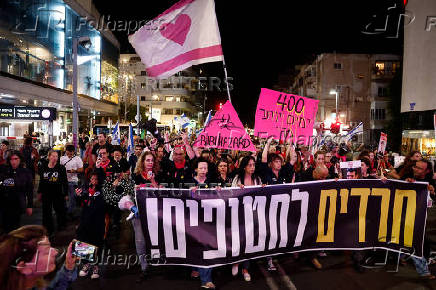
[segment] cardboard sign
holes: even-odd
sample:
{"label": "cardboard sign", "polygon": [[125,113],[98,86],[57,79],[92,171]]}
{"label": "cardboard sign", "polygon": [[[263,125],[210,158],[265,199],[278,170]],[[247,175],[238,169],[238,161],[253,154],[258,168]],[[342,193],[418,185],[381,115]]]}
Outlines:
{"label": "cardboard sign", "polygon": [[262,88],[257,107],[255,118],[255,135],[261,138],[267,138],[272,137],[278,140],[290,140],[295,143],[303,143],[307,146],[313,133],[313,128],[315,121],[319,101],[291,94],[287,94],[263,88]]}
{"label": "cardboard sign", "polygon": [[379,153],[384,154],[386,148],[387,140],[387,134],[386,134],[382,132],[381,133],[381,134],[378,147],[378,152],[381,152]]}
{"label": "cardboard sign", "polygon": [[360,178],[361,176],[361,160],[356,160],[352,161],[340,162],[340,167],[342,175],[342,179],[353,179]]}
{"label": "cardboard sign", "polygon": [[228,100],[208,123],[195,142],[194,141],[194,146],[201,147],[215,148],[256,152],[256,150],[249,136],[243,126],[236,112],[231,103]]}

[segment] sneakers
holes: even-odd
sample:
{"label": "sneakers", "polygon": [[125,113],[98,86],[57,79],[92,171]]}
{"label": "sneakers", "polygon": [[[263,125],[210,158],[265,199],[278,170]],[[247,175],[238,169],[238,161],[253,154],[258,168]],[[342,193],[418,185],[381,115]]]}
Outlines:
{"label": "sneakers", "polygon": [[210,289],[216,289],[216,287],[212,282],[208,282],[205,284],[201,285],[201,288]]}
{"label": "sneakers", "polygon": [[79,275],[80,277],[84,277],[87,276],[90,268],[90,264],[85,264],[81,270],[80,269]]}
{"label": "sneakers", "polygon": [[239,273],[238,272],[239,264],[233,264],[232,269],[232,275],[235,276]]}
{"label": "sneakers", "polygon": [[91,279],[98,279],[100,277],[98,271],[98,266],[94,266],[93,269],[92,276],[91,274]]}
{"label": "sneakers", "polygon": [[193,270],[191,273],[191,278],[198,278],[200,276],[198,271]]}
{"label": "sneakers", "polygon": [[267,258],[268,266],[268,271],[276,271],[277,269],[274,264],[272,258],[268,257],[270,258]]}
{"label": "sneakers", "polygon": [[313,258],[311,261],[314,267],[318,270],[322,269],[322,265],[318,260],[317,258]]}
{"label": "sneakers", "polygon": [[246,282],[250,282],[251,280],[251,275],[249,274],[247,269],[243,269],[242,271],[243,277]]}

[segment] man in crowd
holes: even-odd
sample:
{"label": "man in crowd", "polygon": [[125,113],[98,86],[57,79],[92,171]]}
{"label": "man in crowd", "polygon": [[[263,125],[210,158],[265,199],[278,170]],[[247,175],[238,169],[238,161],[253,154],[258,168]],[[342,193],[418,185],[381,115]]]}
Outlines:
{"label": "man in crowd", "polygon": [[0,149],[0,165],[1,165],[5,164],[8,157],[10,153],[9,146],[10,145],[8,141],[6,140],[5,140],[1,142]]}
{"label": "man in crowd", "polygon": [[37,166],[39,158],[39,156],[38,152],[36,148],[32,146],[32,137],[26,137],[24,141],[24,144],[20,151],[23,156],[24,162],[26,166],[29,170],[31,170],[33,178],[35,177],[35,173],[37,172]]}
{"label": "man in crowd", "polygon": [[101,133],[97,135],[98,141],[99,142],[95,145],[94,146],[92,150],[92,155],[94,159],[94,163],[96,163],[98,155],[98,153],[97,153],[100,148],[105,147],[107,148],[109,155],[112,150],[112,148],[111,144],[107,141],[106,135],[105,133]]}
{"label": "man in crowd", "polygon": [[80,135],[79,142],[80,153],[80,157],[83,158],[83,156],[86,150],[86,143],[90,142],[89,141],[89,139],[83,131]]}
{"label": "man in crowd", "polygon": [[83,173],[83,161],[79,156],[75,154],[75,149],[74,145],[67,145],[65,149],[66,149],[65,155],[61,157],[60,162],[61,165],[65,166],[67,174],[68,184],[68,196],[69,196],[68,200],[69,202],[67,212],[71,217],[76,206],[76,196],[75,189],[78,187],[79,181],[78,173]]}
{"label": "man in crowd", "polygon": [[130,172],[133,174],[136,167],[137,160],[138,160],[143,150],[142,146],[138,145],[135,145],[134,154],[130,155],[128,162],[130,167]]}

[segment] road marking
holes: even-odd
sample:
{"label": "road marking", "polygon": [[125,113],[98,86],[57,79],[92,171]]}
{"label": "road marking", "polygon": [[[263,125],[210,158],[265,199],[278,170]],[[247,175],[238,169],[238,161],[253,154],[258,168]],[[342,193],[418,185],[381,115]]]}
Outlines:
{"label": "road marking", "polygon": [[279,288],[277,284],[276,283],[273,278],[268,271],[267,272],[261,264],[261,262],[258,262],[257,264],[264,277],[265,277],[266,283],[269,287],[272,290],[279,290]]}

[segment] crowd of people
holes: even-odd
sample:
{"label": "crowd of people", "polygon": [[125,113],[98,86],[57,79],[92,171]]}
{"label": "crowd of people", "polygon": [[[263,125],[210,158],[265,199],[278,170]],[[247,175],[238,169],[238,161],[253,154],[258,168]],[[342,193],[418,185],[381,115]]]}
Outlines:
{"label": "crowd of people", "polygon": [[[434,197],[435,176],[433,163],[424,159],[419,151],[411,151],[400,166],[394,169],[392,156],[385,152],[378,152],[362,145],[355,149],[351,144],[326,144],[313,151],[308,146],[295,146],[288,143],[279,143],[271,138],[267,140],[254,140],[257,152],[247,152],[219,149],[206,149],[193,146],[195,137],[183,132],[176,134],[165,133],[160,139],[151,135],[143,139],[136,138],[132,154],[127,154],[127,136],[117,145],[113,145],[111,139],[102,132],[93,139],[81,133],[78,150],[72,145],[65,146],[65,152],[50,150],[43,158],[32,145],[32,139],[27,137],[21,150],[10,150],[8,142],[3,140],[0,150],[0,206],[3,236],[0,240],[0,256],[8,258],[0,262],[0,289],[21,289],[10,285],[27,285],[31,279],[21,269],[5,267],[16,262],[24,250],[20,248],[3,256],[14,243],[21,241],[27,245],[27,254],[23,256],[24,262],[30,262],[36,249],[45,245],[49,248],[55,233],[64,229],[69,220],[74,220],[76,209],[81,208],[76,234],[78,240],[103,248],[108,246],[108,237],[119,231],[121,218],[123,210],[131,212],[134,218],[130,220],[135,234],[135,247],[140,258],[146,253],[144,237],[135,202],[135,189],[141,186],[187,188],[193,190],[204,188],[240,187],[256,185],[267,185],[331,179],[397,179],[409,181],[424,181],[429,183],[430,196]],[[100,273],[97,266],[85,263],[78,270],[72,265],[71,246],[64,267],[58,271],[54,284],[63,285],[74,280],[76,276],[84,277],[91,274],[91,279],[99,279]],[[21,227],[21,214],[33,215],[34,191],[42,206],[42,227]],[[212,268],[192,268],[191,278],[200,278],[202,288],[215,289],[212,279]],[[240,265],[234,264],[231,271],[234,276],[238,275],[240,269],[244,281],[251,281],[250,262],[246,261]],[[427,259],[413,259],[419,275],[426,279],[436,279],[429,272]],[[323,267],[319,259],[325,252],[310,252],[299,255],[302,260],[306,260],[319,270]],[[345,176],[340,167],[340,161],[361,160],[361,169],[347,169]],[[142,272],[137,282],[143,282],[147,277],[148,262],[143,257],[140,261]],[[362,270],[363,254],[355,251],[352,256],[357,271]],[[276,267],[271,258],[266,258],[268,270],[275,271]],[[53,218],[53,209],[56,216],[56,224]]]}

